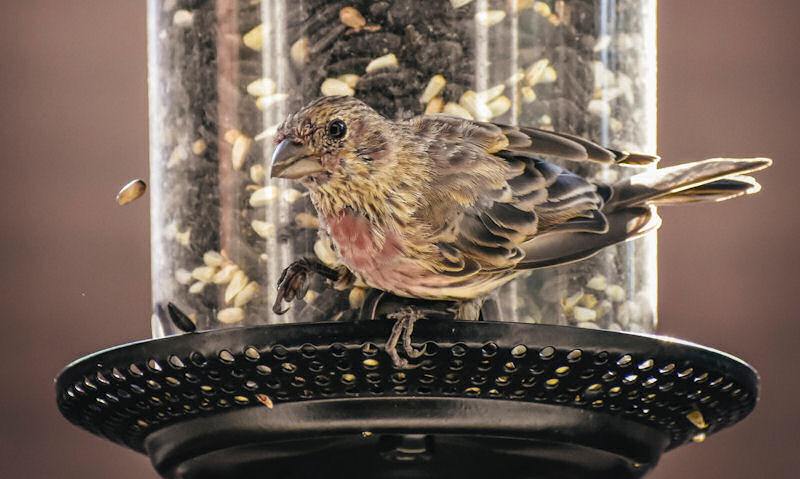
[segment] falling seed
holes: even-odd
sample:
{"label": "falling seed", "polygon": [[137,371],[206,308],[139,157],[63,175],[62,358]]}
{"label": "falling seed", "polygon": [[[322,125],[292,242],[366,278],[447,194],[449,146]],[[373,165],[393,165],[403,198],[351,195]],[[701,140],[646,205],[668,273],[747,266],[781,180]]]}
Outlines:
{"label": "falling seed", "polygon": [[449,102],[444,105],[443,109],[443,113],[452,115],[471,120],[474,119],[472,115],[468,110],[456,103],[452,102]]}
{"label": "falling seed", "polygon": [[258,283],[251,281],[235,296],[234,303],[234,307],[239,307],[243,306],[253,299],[259,291],[260,287]]}
{"label": "falling seed", "polygon": [[243,271],[238,270],[233,276],[227,287],[225,291],[224,300],[226,304],[230,303],[245,287],[248,284],[249,280]]}
{"label": "falling seed", "polygon": [[700,432],[692,437],[693,442],[700,443],[706,440],[706,433],[702,432]]}
{"label": "falling seed", "polygon": [[234,275],[239,269],[238,265],[233,264],[229,264],[220,269],[212,278],[212,282],[215,284],[225,284],[229,283],[232,279]]}
{"label": "falling seed", "polygon": [[604,117],[608,117],[611,113],[611,106],[607,101],[595,99],[591,100],[587,106],[587,111],[597,116]]}
{"label": "falling seed", "polygon": [[251,167],[249,171],[250,177],[253,182],[259,184],[264,180],[265,176],[265,167],[261,164],[256,164]]}
{"label": "falling seed", "polygon": [[479,121],[483,121],[488,120],[491,116],[491,112],[486,104],[478,98],[476,91],[468,90],[463,93],[459,100],[459,104],[471,114],[473,118]]}
{"label": "falling seed", "polygon": [[611,35],[605,34],[600,37],[595,44],[593,48],[593,52],[599,52],[603,50],[607,49],[611,42]]}
{"label": "falling seed", "polygon": [[255,395],[256,399],[261,403],[270,409],[273,409],[274,406],[272,401],[268,395],[260,393],[256,394]]}
{"label": "falling seed", "polygon": [[336,263],[337,257],[333,250],[331,246],[330,241],[326,241],[322,239],[318,239],[314,244],[314,252],[318,259],[328,266],[334,265]]}
{"label": "falling seed", "polygon": [[192,273],[186,269],[180,268],[175,273],[175,277],[178,283],[182,284],[187,285],[191,283],[193,279]]}
{"label": "falling seed", "polygon": [[263,37],[263,25],[259,24],[259,25],[244,34],[242,40],[245,46],[253,50],[257,51],[261,51],[262,47]]}
{"label": "falling seed", "polygon": [[274,94],[276,91],[276,84],[272,79],[268,78],[260,78],[246,85],[246,90],[251,96],[258,97],[268,96]]}
{"label": "falling seed", "polygon": [[625,298],[625,290],[620,285],[612,284],[607,287],[605,291],[607,295],[610,300],[616,302],[622,302]]}
{"label": "falling seed", "polygon": [[498,84],[486,90],[477,93],[478,99],[482,101],[487,103],[496,98],[500,96],[504,92],[505,88],[505,84]]}
{"label": "falling seed", "polygon": [[282,200],[290,204],[294,203],[298,199],[304,195],[301,192],[292,188],[286,188],[281,194]]}
{"label": "falling seed", "polygon": [[264,111],[268,109],[275,104],[282,102],[288,99],[288,93],[276,93],[266,96],[260,97],[256,99],[256,106],[259,110]]}
{"label": "falling seed", "polygon": [[486,10],[488,11],[478,12],[475,16],[475,20],[478,24],[489,27],[496,25],[503,21],[506,16],[506,12],[503,10]]}
{"label": "falling seed", "polygon": [[342,8],[339,12],[339,18],[341,22],[345,25],[354,29],[359,30],[366,25],[366,21],[362,14],[354,7],[349,6]]}
{"label": "falling seed", "polygon": [[426,104],[439,94],[446,84],[446,80],[443,75],[437,74],[432,77],[429,81],[420,98],[420,103]]}
{"label": "falling seed", "polygon": [[217,319],[221,322],[227,324],[235,323],[240,321],[244,319],[244,312],[242,308],[234,307],[230,308],[226,308],[221,310],[217,313]]}
{"label": "falling seed", "polygon": [[202,281],[197,281],[191,285],[188,291],[192,294],[198,294],[202,293],[202,292],[205,287],[206,283]]}
{"label": "falling seed", "polygon": [[116,200],[119,205],[124,205],[142,197],[146,190],[146,183],[140,179],[136,179],[123,186],[117,195]]}
{"label": "falling seed", "polygon": [[361,308],[364,303],[366,295],[366,289],[358,287],[351,288],[349,295],[349,303],[351,309],[357,309]]}
{"label": "falling seed", "polygon": [[[362,431],[361,435],[363,439],[371,436],[374,434],[372,432],[368,431]],[[466,3],[468,3],[473,0],[451,0],[451,3],[455,3],[457,1],[466,1]],[[459,7],[454,7],[457,8]]]}
{"label": "falling seed", "polygon": [[694,410],[686,415],[687,419],[698,429],[706,429],[709,425],[706,423],[702,413],[698,410]]}
{"label": "falling seed", "polygon": [[292,45],[290,49],[290,55],[293,62],[296,66],[302,66],[309,62],[309,58],[308,45],[309,42],[308,37],[303,36],[295,42]]}
{"label": "falling seed", "polygon": [[323,82],[320,88],[322,95],[327,96],[353,96],[356,92],[348,84],[341,80],[334,78],[326,78]]}
{"label": "falling seed", "polygon": [[195,324],[187,315],[171,302],[168,302],[167,309],[170,319],[177,328],[185,332],[193,332],[197,329]]}
{"label": "falling seed", "polygon": [[279,189],[275,186],[269,185],[255,191],[251,196],[249,200],[249,204],[254,207],[258,207],[268,205],[274,202],[277,198],[279,194]]}
{"label": "falling seed", "polygon": [[191,26],[193,22],[193,13],[189,11],[184,9],[180,9],[175,12],[173,16],[173,25],[183,28]]}
{"label": "falling seed", "polygon": [[207,150],[207,146],[206,142],[202,139],[198,139],[192,143],[192,152],[196,155],[201,155]]}
{"label": "falling seed", "polygon": [[601,275],[595,275],[587,282],[586,286],[591,289],[597,290],[598,291],[602,291],[606,289],[607,285],[605,276]]}
{"label": "falling seed", "polygon": [[466,5],[472,2],[472,0],[450,0],[451,6],[455,9],[457,9]]}
{"label": "falling seed", "polygon": [[349,87],[354,89],[357,85],[360,79],[360,76],[350,73],[352,74],[346,74],[340,75],[337,79],[343,82],[349,86]]}
{"label": "falling seed", "polygon": [[546,3],[542,1],[537,1],[533,4],[533,8],[535,12],[544,17],[551,17],[552,13],[550,6]]}
{"label": "falling seed", "polygon": [[207,266],[201,266],[195,268],[192,272],[192,277],[199,281],[206,282],[206,283],[211,282],[217,270],[215,267]]}
{"label": "falling seed", "polygon": [[533,63],[529,68],[525,70],[525,74],[524,79],[528,86],[532,87],[538,83],[541,79],[544,74],[546,69],[549,64],[549,59],[543,58]]}
{"label": "falling seed", "polygon": [[253,141],[252,139],[244,135],[240,135],[233,143],[231,155],[231,161],[233,169],[237,171],[241,169],[249,151]]}
{"label": "falling seed", "polygon": [[424,112],[426,115],[442,113],[444,105],[444,100],[440,97],[435,98],[431,99],[428,103]]}
{"label": "falling seed", "polygon": [[521,93],[523,97],[523,99],[526,103],[531,102],[536,100],[536,95],[534,89],[529,86],[523,86],[520,90]]}
{"label": "falling seed", "polygon": [[492,118],[500,116],[507,112],[511,107],[511,100],[505,96],[501,96],[491,101],[488,105],[487,105],[491,113]]}
{"label": "falling seed", "polygon": [[295,222],[298,226],[302,228],[315,229],[319,229],[319,221],[317,216],[309,213],[301,212],[303,213],[298,213],[295,217]]}
{"label": "falling seed", "polygon": [[582,322],[595,321],[597,318],[597,314],[595,310],[587,308],[580,306],[575,306],[573,310],[573,315],[576,321]]}
{"label": "falling seed", "polygon": [[394,53],[389,53],[389,54],[376,58],[369,62],[365,70],[367,73],[371,73],[381,69],[388,68],[393,68],[398,66],[398,59]]}
{"label": "falling seed", "polygon": [[251,222],[251,226],[256,233],[261,237],[267,239],[275,236],[276,230],[274,224],[259,220],[254,220]]}

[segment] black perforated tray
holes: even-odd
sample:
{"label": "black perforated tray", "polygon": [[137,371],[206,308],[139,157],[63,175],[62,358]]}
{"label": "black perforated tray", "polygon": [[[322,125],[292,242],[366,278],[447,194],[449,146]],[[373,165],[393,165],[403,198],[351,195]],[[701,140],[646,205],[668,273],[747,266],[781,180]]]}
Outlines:
{"label": "black perforated tray", "polygon": [[482,477],[503,472],[518,477],[553,478],[639,477],[655,465],[662,452],[716,432],[741,420],[756,406],[758,375],[746,363],[723,353],[671,338],[558,326],[506,323],[421,320],[414,330],[415,345],[426,344],[426,353],[412,370],[395,370],[382,345],[391,330],[392,321],[378,320],[360,322],[293,324],[219,330],[138,342],[95,353],[69,365],[57,378],[58,409],[73,423],[93,433],[149,455],[159,473],[167,477],[202,478],[248,474],[305,477]]}

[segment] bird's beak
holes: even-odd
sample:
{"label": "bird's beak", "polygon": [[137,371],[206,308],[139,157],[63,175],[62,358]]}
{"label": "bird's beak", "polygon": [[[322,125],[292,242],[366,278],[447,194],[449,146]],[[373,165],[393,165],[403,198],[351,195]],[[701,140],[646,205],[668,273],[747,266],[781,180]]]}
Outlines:
{"label": "bird's beak", "polygon": [[317,172],[323,171],[323,167],[319,159],[309,156],[308,151],[302,143],[295,143],[285,139],[279,143],[272,156],[270,176],[274,178],[298,179]]}

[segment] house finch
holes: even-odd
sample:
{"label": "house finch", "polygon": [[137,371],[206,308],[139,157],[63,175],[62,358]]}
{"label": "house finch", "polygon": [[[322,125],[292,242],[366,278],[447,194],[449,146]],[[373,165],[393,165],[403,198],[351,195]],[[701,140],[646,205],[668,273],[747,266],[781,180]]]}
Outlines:
{"label": "house finch", "polygon": [[[758,191],[761,186],[745,174],[770,166],[771,159],[714,159],[641,173],[613,184],[594,182],[545,160],[546,158],[607,164],[642,165],[657,162],[657,157],[608,149],[578,137],[536,129],[481,122],[444,115],[421,116],[405,121],[391,121],[353,97],[321,97],[291,116],[279,127],[270,176],[299,180],[308,190],[319,217],[321,233],[330,236],[342,266],[335,271],[313,260],[303,260],[284,270],[274,310],[279,313],[282,301],[296,298],[313,271],[337,282],[356,277],[371,287],[403,297],[455,301],[462,305],[457,316],[466,319],[470,303],[528,270],[585,259],[603,248],[642,235],[659,227],[660,221],[654,206],[708,200],[718,201]],[[417,314],[403,311],[386,348],[397,364],[406,364],[397,357],[396,346],[402,332],[406,353],[412,357],[420,354],[411,347],[410,335]]]}

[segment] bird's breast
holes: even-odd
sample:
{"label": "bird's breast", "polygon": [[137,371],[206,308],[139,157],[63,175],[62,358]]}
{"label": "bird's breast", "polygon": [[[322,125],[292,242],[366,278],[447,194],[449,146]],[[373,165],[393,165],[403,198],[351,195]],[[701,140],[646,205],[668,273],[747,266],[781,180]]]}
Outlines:
{"label": "bird's breast", "polygon": [[368,277],[375,276],[376,272],[390,265],[401,254],[400,241],[396,234],[388,233],[382,239],[378,234],[377,229],[367,217],[345,209],[337,214],[323,218],[323,222],[336,246],[340,256],[346,265],[363,276]]}

